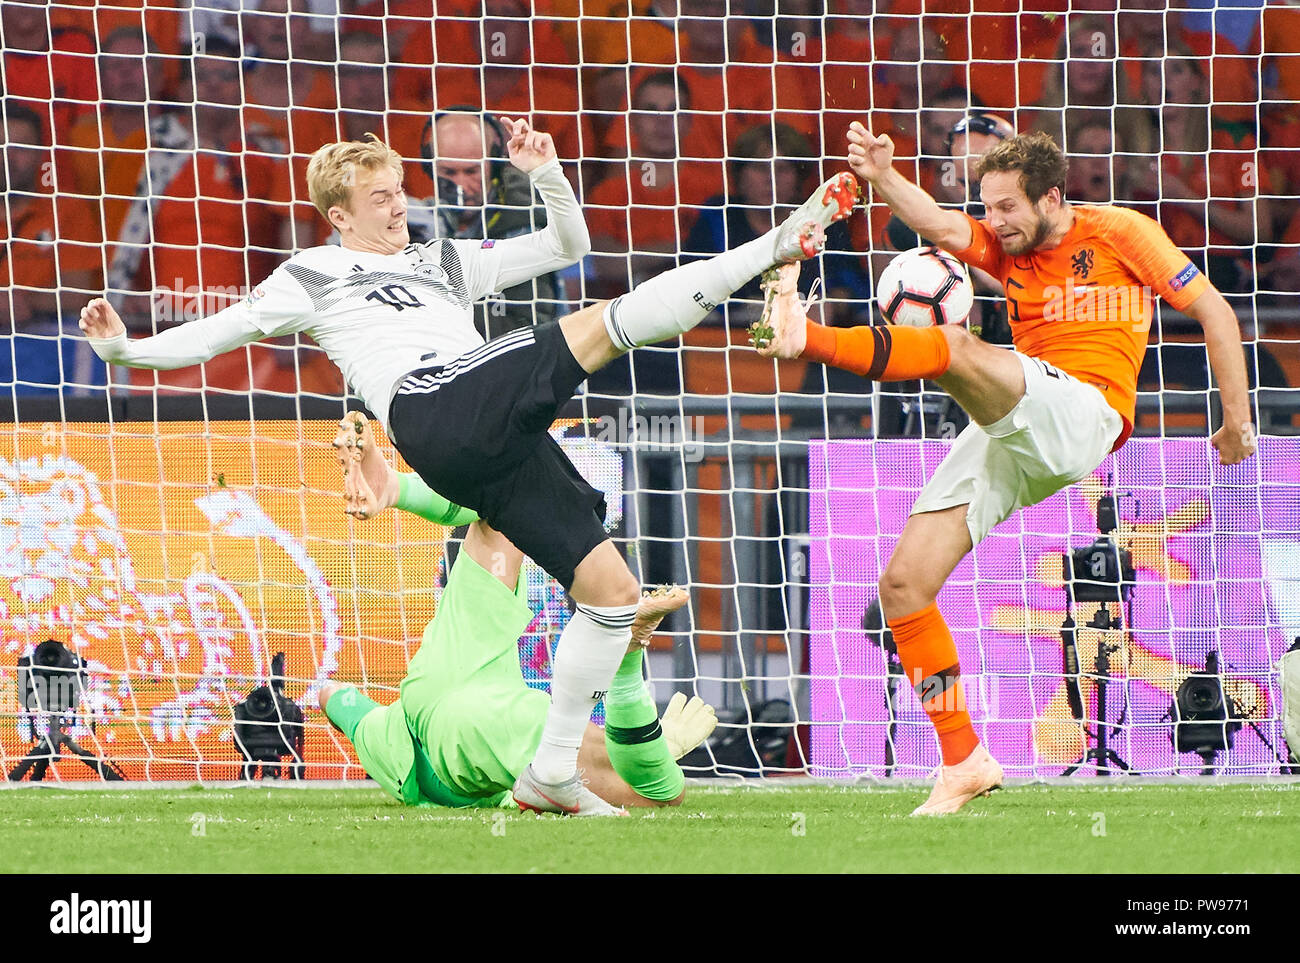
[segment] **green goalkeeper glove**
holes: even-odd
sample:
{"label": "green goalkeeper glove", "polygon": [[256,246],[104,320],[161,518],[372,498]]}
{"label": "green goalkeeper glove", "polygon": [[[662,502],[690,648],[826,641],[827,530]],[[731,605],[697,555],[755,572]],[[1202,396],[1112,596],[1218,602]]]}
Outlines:
{"label": "green goalkeeper glove", "polygon": [[715,729],[717,720],[714,708],[695,695],[688,700],[684,693],[678,692],[673,695],[660,721],[663,737],[673,758],[678,760],[702,744]]}

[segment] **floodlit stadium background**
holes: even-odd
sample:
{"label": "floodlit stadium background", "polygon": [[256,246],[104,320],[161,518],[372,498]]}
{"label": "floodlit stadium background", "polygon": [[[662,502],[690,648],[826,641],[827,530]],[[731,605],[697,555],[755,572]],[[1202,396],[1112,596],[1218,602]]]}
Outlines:
{"label": "floodlit stadium background", "polygon": [[[339,511],[338,475],[328,443],[345,403],[341,378],[313,344],[289,338],[174,373],[107,372],[76,334],[76,314],[89,297],[107,292],[139,335],[218,309],[248,290],[292,250],[328,240],[306,197],[305,161],[321,142],[376,131],[405,156],[412,209],[436,216],[420,138],[432,108],[483,107],[551,131],[591,226],[594,254],[523,303],[544,318],[618,292],[659,269],[745,241],[842,163],[847,122],[864,118],[896,140],[899,167],[941,197],[956,189],[945,133],[971,107],[1060,135],[1071,158],[1073,200],[1127,203],[1157,218],[1238,309],[1263,432],[1294,435],[1300,370],[1300,164],[1300,9],[1288,5],[1038,0],[679,0],[488,0],[342,0],[4,2],[0,41],[4,105],[5,246],[0,257],[0,409],[16,427],[0,463],[4,571],[0,573],[0,763],[9,768],[31,745],[31,721],[18,711],[14,663],[44,637],[71,643],[94,664],[89,699],[71,731],[142,779],[222,779],[236,774],[229,711],[281,651],[289,653],[289,694],[308,706],[309,776],[359,775],[312,705],[315,684],[327,676],[356,682],[387,702],[435,601],[444,533],[409,517],[354,524]],[[757,304],[755,285],[680,342],[653,346],[596,377],[571,411],[592,473],[620,515],[617,532],[643,582],[688,582],[693,612],[670,619],[650,661],[658,701],[683,688],[715,701],[725,722],[714,745],[688,771],[784,771],[848,777],[878,766],[886,672],[859,627],[894,522],[923,479],[892,477],[901,464],[932,463],[952,428],[934,394],[873,394],[868,382],[797,362],[774,367],[743,346]],[[1141,383],[1137,432],[1117,472],[1124,490],[1161,491],[1212,483],[1209,514],[1166,533],[1152,496],[1125,520],[1219,591],[1185,623],[1171,572],[1140,571],[1139,640],[1188,671],[1216,646],[1266,693],[1252,719],[1280,747],[1274,661],[1299,632],[1293,519],[1270,499],[1294,490],[1295,447],[1279,441],[1230,477],[1206,469],[1204,435],[1216,415],[1196,326],[1166,310],[1155,325]],[[1038,577],[1056,554],[1092,540],[1085,504],[1104,481],[1105,467],[1069,513],[1048,507],[997,535],[960,571],[978,598],[949,606],[967,672],[1022,694],[992,717],[1012,770],[1051,775],[1063,764],[1034,740],[1035,718],[1058,711],[1059,650],[1041,613],[1060,614],[1064,596]],[[831,324],[869,323],[872,280],[894,251],[879,204],[833,235],[829,252],[804,269],[803,285],[822,279]],[[1196,771],[1201,760],[1170,755],[1162,713],[1177,675],[1157,686],[1132,676],[1114,684],[1111,717],[1150,772]],[[566,616],[561,595],[537,576],[530,596],[542,614],[520,651],[531,674],[545,678],[545,648]],[[920,775],[934,753],[907,687],[899,702],[901,775]],[[1219,764],[1238,772],[1277,772],[1276,754],[1249,728]],[[998,298],[982,298],[980,323],[994,337]],[[865,550],[869,563],[846,569],[834,560]],[[84,766],[62,762],[59,778],[85,778]],[[1030,615],[1008,627],[1017,599]]]}

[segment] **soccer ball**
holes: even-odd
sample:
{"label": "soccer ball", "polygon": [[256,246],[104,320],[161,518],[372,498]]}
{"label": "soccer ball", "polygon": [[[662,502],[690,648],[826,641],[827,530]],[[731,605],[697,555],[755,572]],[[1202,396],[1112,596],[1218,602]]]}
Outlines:
{"label": "soccer ball", "polygon": [[973,305],[974,293],[968,272],[964,264],[951,255],[934,246],[923,246],[904,252],[893,259],[881,274],[877,294],[878,304],[886,323],[921,327],[936,324],[959,324],[965,321]]}

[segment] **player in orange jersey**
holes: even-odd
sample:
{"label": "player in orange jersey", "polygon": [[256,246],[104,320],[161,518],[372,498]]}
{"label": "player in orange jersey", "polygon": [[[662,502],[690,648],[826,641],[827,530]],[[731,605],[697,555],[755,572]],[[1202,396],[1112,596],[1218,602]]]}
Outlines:
{"label": "player in orange jersey", "polygon": [[808,321],[795,291],[797,265],[770,279],[765,331],[754,340],[764,356],[818,360],[880,381],[934,379],[973,419],[919,496],[880,582],[880,600],[905,669],[938,733],[943,762],[933,794],[914,814],[948,814],[1002,783],[1002,769],[979,742],[964,704],[956,646],[935,602],[939,591],[954,568],[993,527],[1013,513],[1087,476],[1128,437],[1133,425],[1137,376],[1145,350],[1155,294],[1202,325],[1225,420],[1211,440],[1225,466],[1241,462],[1256,449],[1237,317],[1222,296],[1150,218],[1120,207],[1072,205],[1063,198],[1067,160],[1046,134],[1025,134],[1003,140],[982,156],[976,169],[986,218],[940,208],[932,198],[893,169],[893,142],[854,122],[848,134],[850,166],[908,226],[968,263],[997,277],[1005,287],[1015,352],[984,343],[959,325],[828,328]]}

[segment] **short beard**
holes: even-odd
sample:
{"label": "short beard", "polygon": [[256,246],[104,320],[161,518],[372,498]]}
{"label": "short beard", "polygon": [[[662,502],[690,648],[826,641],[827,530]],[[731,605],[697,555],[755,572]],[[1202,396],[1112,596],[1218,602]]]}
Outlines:
{"label": "short beard", "polygon": [[1033,233],[1024,244],[1012,247],[1003,242],[1004,252],[1012,256],[1019,256],[1031,252],[1044,242],[1051,235],[1051,227],[1047,218],[1039,214],[1037,219]]}

